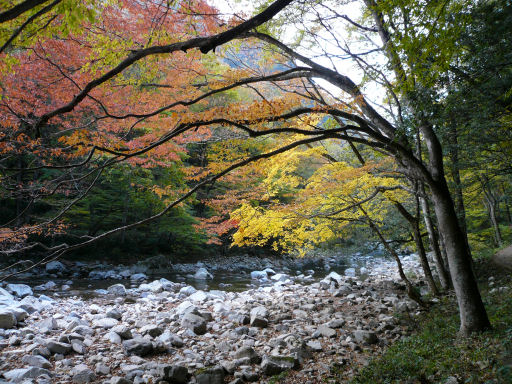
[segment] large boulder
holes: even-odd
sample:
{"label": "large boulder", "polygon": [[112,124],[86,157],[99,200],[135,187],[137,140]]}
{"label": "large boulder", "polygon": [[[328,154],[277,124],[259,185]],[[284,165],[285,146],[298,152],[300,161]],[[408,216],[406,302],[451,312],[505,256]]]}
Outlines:
{"label": "large boulder", "polygon": [[45,268],[47,273],[53,274],[58,273],[63,273],[67,271],[67,270],[66,266],[62,263],[58,261],[52,261],[48,263],[47,263]]}

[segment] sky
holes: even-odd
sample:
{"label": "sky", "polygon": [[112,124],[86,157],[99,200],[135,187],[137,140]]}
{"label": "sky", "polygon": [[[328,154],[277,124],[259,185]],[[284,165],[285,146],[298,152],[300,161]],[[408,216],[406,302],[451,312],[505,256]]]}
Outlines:
{"label": "sky", "polygon": [[[254,12],[254,2],[245,0],[208,0],[208,2],[217,8],[222,14],[226,14],[226,18],[235,13],[244,13],[248,16],[252,16]],[[326,57],[316,57],[314,61],[329,68],[333,69],[333,62],[338,72],[348,76],[358,84],[363,77],[362,71],[355,67],[353,60],[349,60],[334,59],[332,64]],[[358,19],[361,13],[361,8],[358,2],[351,2],[349,5],[337,5],[336,12],[347,15],[354,20]],[[369,100],[374,100],[381,101],[385,93],[375,85],[370,85],[365,88],[365,92],[368,96]],[[338,88],[321,79],[315,79],[315,82],[333,94],[339,96],[341,92]],[[311,52],[304,50],[301,54],[310,57]],[[328,47],[330,53],[337,53],[332,51],[333,46]],[[294,34],[295,30],[290,30],[290,37]],[[319,49],[328,48],[320,46]],[[329,36],[323,36],[328,40]],[[338,54],[342,55],[341,50]]]}

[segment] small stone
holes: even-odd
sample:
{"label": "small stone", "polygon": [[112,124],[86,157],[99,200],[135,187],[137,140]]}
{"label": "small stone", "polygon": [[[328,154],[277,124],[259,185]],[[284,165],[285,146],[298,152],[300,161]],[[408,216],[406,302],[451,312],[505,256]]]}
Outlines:
{"label": "small stone", "polygon": [[47,263],[45,268],[47,273],[51,274],[58,273],[62,273],[66,271],[66,267],[61,262],[57,261],[52,261],[48,263]]}
{"label": "small stone", "polygon": [[306,345],[313,351],[316,352],[320,352],[324,349],[319,341],[315,341],[311,340],[309,341],[308,341]]}
{"label": "small stone", "polygon": [[320,325],[317,330],[323,337],[327,337],[332,338],[336,337],[337,334],[335,330],[325,325]]}
{"label": "small stone", "polygon": [[23,284],[7,284],[6,289],[9,292],[20,298],[27,296],[32,296],[33,292],[29,285]]}
{"label": "small stone", "polygon": [[0,328],[3,329],[9,329],[14,327],[17,323],[16,317],[15,314],[8,310],[0,310]]}
{"label": "small stone", "polygon": [[114,332],[124,339],[131,339],[132,337],[132,333],[131,331],[126,325],[122,324],[121,325],[113,326],[115,327],[111,328],[111,331]]}
{"label": "small stone", "polygon": [[173,383],[180,384],[184,384],[188,382],[188,376],[189,376],[187,368],[183,366],[177,365],[160,365],[158,368],[158,372],[160,379]]}
{"label": "small stone", "polygon": [[225,374],[223,368],[218,366],[211,368],[202,370],[200,373],[196,374],[196,378],[197,384],[224,384],[224,378]]}
{"label": "small stone", "polygon": [[359,343],[368,344],[374,344],[378,342],[378,338],[374,332],[363,330],[357,330],[353,332],[353,334],[354,340]]}
{"label": "small stone", "polygon": [[31,379],[36,378],[42,375],[46,375],[51,376],[51,372],[46,369],[35,367],[29,368],[21,368],[8,371],[3,373],[4,378],[11,382],[20,382],[26,379]]}
{"label": "small stone", "polygon": [[259,307],[253,308],[250,313],[250,325],[254,327],[262,328],[266,328],[268,325],[268,312],[266,308],[261,306]]}
{"label": "small stone", "polygon": [[96,380],[96,376],[94,372],[85,365],[79,365],[73,369],[74,374],[73,377],[73,383],[78,384],[83,384],[92,382]]}
{"label": "small stone", "polygon": [[117,296],[126,296],[126,289],[124,285],[122,284],[116,284],[109,286],[107,289],[108,293]]}
{"label": "small stone", "polygon": [[48,341],[47,346],[48,350],[53,354],[60,354],[65,355],[71,351],[72,347],[70,344],[58,342],[56,341]]}
{"label": "small stone", "polygon": [[149,336],[154,337],[152,338],[160,336],[163,332],[163,329],[156,325],[152,324],[151,325],[147,325],[143,326],[140,330],[140,333],[143,335],[149,334]]}
{"label": "small stone", "polygon": [[95,367],[95,373],[99,375],[108,375],[110,372],[110,367],[102,363],[97,363]]}
{"label": "small stone", "polygon": [[181,323],[181,327],[187,328],[193,331],[197,335],[202,335],[206,333],[207,329],[207,324],[203,317],[196,315],[192,313],[188,313],[183,316]]}
{"label": "small stone", "polygon": [[128,340],[123,342],[123,346],[127,355],[131,355],[144,356],[151,354],[153,351],[153,344],[149,340],[141,338],[136,338]]}
{"label": "small stone", "polygon": [[86,349],[84,345],[80,341],[76,340],[73,340],[75,341],[71,344],[72,346],[72,350],[77,353],[82,355],[85,354]]}
{"label": "small stone", "polygon": [[122,318],[122,313],[116,308],[115,308],[108,310],[106,313],[106,317],[111,318],[117,320],[121,320]]}
{"label": "small stone", "polygon": [[133,382],[132,381],[125,378],[119,377],[120,376],[116,376],[112,377],[109,383],[112,384],[133,384]]}
{"label": "small stone", "polygon": [[259,364],[261,361],[261,357],[257,354],[253,348],[249,347],[242,347],[236,351],[234,355],[236,359],[248,358],[251,364]]}
{"label": "small stone", "polygon": [[117,320],[112,318],[107,318],[98,319],[94,321],[93,322],[93,326],[94,328],[98,328],[109,329],[119,324]]}
{"label": "small stone", "polygon": [[273,376],[285,371],[298,368],[298,361],[294,357],[286,356],[264,356],[261,366],[264,374],[268,376]]}
{"label": "small stone", "polygon": [[52,364],[45,358],[41,356],[33,355],[27,355],[23,356],[22,361],[23,363],[33,367],[49,369],[52,367]]}

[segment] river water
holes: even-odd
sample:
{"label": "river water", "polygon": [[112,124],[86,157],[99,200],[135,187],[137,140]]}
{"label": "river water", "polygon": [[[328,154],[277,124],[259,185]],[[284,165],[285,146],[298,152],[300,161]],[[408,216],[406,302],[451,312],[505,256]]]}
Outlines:
{"label": "river water", "polygon": [[[302,280],[305,284],[320,280],[333,271],[343,275],[357,276],[361,279],[365,279],[368,273],[374,274],[380,270],[384,271],[394,267],[394,261],[381,255],[358,255],[334,259],[327,264],[315,262],[302,264],[300,268],[287,268],[283,271],[275,268],[275,272],[280,273],[284,272],[293,277],[304,275],[311,275],[312,279]],[[222,270],[212,271],[213,279],[203,280],[194,279],[193,275],[175,272],[148,273],[148,282],[162,278],[178,283],[183,283],[190,285],[199,290],[206,290],[243,291],[260,286],[271,285],[275,281],[260,281],[251,279],[250,273],[239,271],[235,272]],[[143,282],[135,282],[128,279],[109,279],[71,278],[55,278],[31,276],[27,278],[19,278],[8,282],[26,284],[32,287],[45,283],[51,280],[57,284],[58,290],[40,292],[52,296],[75,296],[88,297],[102,294],[100,290],[105,290],[110,286],[118,283],[122,284],[127,288],[136,288]],[[69,285],[69,289],[64,290],[60,289],[64,285]]]}

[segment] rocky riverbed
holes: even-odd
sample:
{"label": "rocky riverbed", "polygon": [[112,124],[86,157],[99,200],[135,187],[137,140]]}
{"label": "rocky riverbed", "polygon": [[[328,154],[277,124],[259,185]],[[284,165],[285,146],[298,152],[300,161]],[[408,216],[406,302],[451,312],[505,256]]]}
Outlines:
{"label": "rocky riverbed", "polygon": [[[371,355],[407,333],[407,327],[394,316],[397,312],[416,313],[417,305],[406,298],[393,264],[389,263],[365,272],[364,280],[349,271],[348,277],[332,272],[320,280],[305,273],[291,275],[274,268],[253,271],[249,275],[255,280],[265,280],[267,285],[238,292],[219,290],[198,290],[192,286],[163,279],[143,281],[146,276],[141,272],[131,271],[127,278],[138,283],[134,289],[122,284],[114,284],[90,298],[75,296],[59,297],[50,295],[51,287],[43,287],[45,294],[34,294],[33,287],[13,284],[0,288],[0,372],[6,382],[47,383],[220,383],[267,382],[275,375],[286,375],[289,383],[314,383],[329,376],[332,369],[343,369],[348,378]],[[194,265],[194,277],[208,279],[211,273],[205,266]],[[406,257],[404,262],[411,274],[418,266],[415,257]]]}

